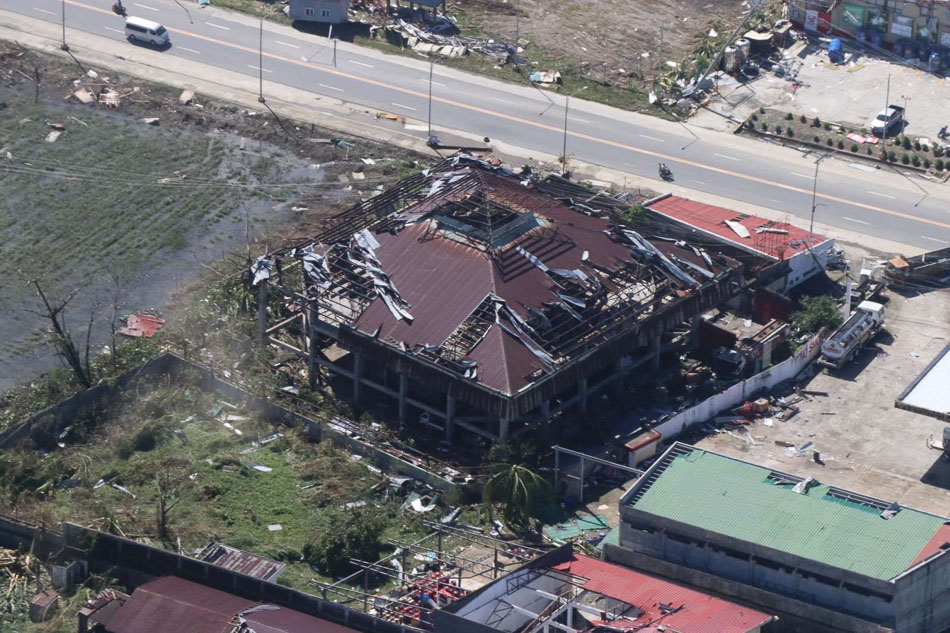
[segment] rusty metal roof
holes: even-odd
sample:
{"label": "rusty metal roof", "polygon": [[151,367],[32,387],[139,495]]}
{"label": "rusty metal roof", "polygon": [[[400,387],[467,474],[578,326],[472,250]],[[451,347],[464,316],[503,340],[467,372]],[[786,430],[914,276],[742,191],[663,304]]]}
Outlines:
{"label": "rusty metal roof", "polygon": [[199,556],[200,560],[246,575],[263,580],[274,580],[285,570],[286,564],[219,543],[213,543],[204,549]]}

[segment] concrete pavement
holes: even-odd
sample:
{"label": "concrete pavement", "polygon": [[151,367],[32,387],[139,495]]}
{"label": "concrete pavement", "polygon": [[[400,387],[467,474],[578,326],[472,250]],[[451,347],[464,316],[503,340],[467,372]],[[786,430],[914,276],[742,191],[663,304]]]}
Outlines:
{"label": "concrete pavement", "polygon": [[[264,91],[270,105],[291,117],[419,149],[424,135],[429,64],[340,42],[334,69],[327,42],[276,24],[264,24],[265,56],[262,64],[257,55],[258,22],[238,13],[192,9],[193,25],[181,10],[165,0],[146,0],[172,30],[173,48],[163,52],[129,45],[121,33],[122,20],[104,8],[111,3],[97,0],[67,2],[67,19],[76,22],[72,13],[87,17],[81,28],[66,31],[76,55],[91,62],[194,89],[255,108],[259,68],[265,68]],[[613,181],[637,184],[651,179],[658,159],[672,164],[680,193],[697,199],[722,198],[721,205],[739,209],[736,201],[807,217],[811,207],[811,162],[799,152],[573,99],[569,114],[569,152],[576,156],[571,165],[594,164]],[[453,130],[472,140],[488,135],[503,154],[521,159],[555,160],[563,142],[563,97],[439,67],[433,82],[433,122],[437,130]],[[950,207],[940,187],[923,185],[932,192],[916,209],[911,205],[924,195],[911,183],[899,175],[824,161],[819,189],[818,229],[857,242],[862,232],[928,249],[950,242]],[[2,37],[55,51],[59,40],[58,3],[51,0],[16,2],[17,13],[2,11]],[[408,128],[373,119],[374,109],[353,104],[362,101],[417,120]],[[183,24],[171,26],[174,15],[163,4],[174,6]],[[293,53],[269,53],[279,46]],[[0,0],[0,8],[11,4],[9,0]]]}

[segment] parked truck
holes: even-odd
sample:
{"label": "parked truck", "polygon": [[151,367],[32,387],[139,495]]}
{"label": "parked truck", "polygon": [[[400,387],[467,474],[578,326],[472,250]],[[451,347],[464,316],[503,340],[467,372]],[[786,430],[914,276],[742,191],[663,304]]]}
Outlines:
{"label": "parked truck", "polygon": [[845,322],[822,343],[821,354],[818,360],[820,365],[834,369],[840,368],[854,358],[861,348],[878,333],[884,324],[885,309],[882,304],[870,301],[862,301]]}
{"label": "parked truck", "polygon": [[905,123],[904,120],[904,108],[896,105],[892,104],[880,112],[876,117],[872,123],[872,133],[879,138],[885,138],[893,131],[901,132]]}

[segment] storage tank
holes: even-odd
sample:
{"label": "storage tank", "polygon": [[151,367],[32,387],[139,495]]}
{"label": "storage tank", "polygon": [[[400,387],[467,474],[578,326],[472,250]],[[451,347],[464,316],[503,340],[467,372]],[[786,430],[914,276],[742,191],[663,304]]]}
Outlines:
{"label": "storage tank", "polygon": [[740,65],[749,59],[751,50],[751,43],[748,39],[743,37],[736,40],[735,47],[738,53],[738,61]]}
{"label": "storage tank", "polygon": [[730,73],[735,72],[738,67],[738,53],[736,47],[730,45],[725,48],[723,55],[722,65],[724,70]]}

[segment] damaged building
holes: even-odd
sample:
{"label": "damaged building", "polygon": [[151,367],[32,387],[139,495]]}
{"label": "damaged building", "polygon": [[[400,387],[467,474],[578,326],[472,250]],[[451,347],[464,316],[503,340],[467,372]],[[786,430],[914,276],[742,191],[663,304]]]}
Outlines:
{"label": "damaged building", "polygon": [[560,180],[539,182],[471,157],[457,155],[334,217],[320,235],[263,257],[252,267],[260,306],[272,306],[258,315],[260,328],[267,341],[308,360],[312,384],[323,367],[352,381],[352,399],[358,402],[368,389],[395,400],[401,425],[416,419],[436,428],[450,442],[457,427],[500,442],[572,406],[585,410],[592,392],[623,386],[624,376],[657,367],[663,335],[737,295],[747,287],[749,268],[740,249],[694,244],[679,238],[633,230],[618,220],[618,200]]}

